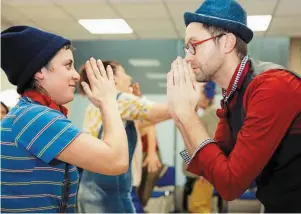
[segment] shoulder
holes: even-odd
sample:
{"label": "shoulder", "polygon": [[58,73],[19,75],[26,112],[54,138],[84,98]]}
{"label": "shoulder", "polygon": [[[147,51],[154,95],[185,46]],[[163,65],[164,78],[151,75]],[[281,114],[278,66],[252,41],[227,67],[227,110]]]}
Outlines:
{"label": "shoulder", "polygon": [[274,69],[263,72],[262,74],[261,74],[255,77],[248,87],[247,89],[247,93],[264,92],[271,94],[284,96],[286,95],[293,96],[297,95],[301,95],[301,79],[293,74],[285,70]]}
{"label": "shoulder", "polygon": [[118,97],[117,100],[118,102],[123,101],[137,100],[140,99],[140,98],[130,93],[122,92],[123,93],[119,93],[117,97]]}
{"label": "shoulder", "polygon": [[14,112],[16,116],[14,122],[13,120],[13,124],[15,124],[23,122],[29,122],[32,120],[50,119],[56,117],[65,118],[65,115],[64,115],[60,112],[56,110],[54,110],[46,106],[41,105],[36,103],[20,103],[20,105],[19,105],[14,108]]}

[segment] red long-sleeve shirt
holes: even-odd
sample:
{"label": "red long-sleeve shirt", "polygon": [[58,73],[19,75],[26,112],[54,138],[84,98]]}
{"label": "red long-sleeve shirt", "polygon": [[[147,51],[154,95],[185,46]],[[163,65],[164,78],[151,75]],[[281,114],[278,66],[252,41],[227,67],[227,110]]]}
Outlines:
{"label": "red long-sleeve shirt", "polygon": [[[242,127],[237,136],[235,147],[227,158],[219,147],[221,145],[225,146],[229,145],[232,140],[231,133],[226,116],[222,110],[218,110],[217,114],[220,119],[214,139],[218,142],[217,144],[211,143],[202,148],[191,161],[188,165],[187,170],[198,175],[203,176],[211,182],[222,197],[227,200],[233,200],[241,195],[250,185],[260,173],[270,159],[286,133],[301,133],[301,80],[297,77],[290,73],[282,70],[270,70],[254,78],[246,90],[243,100],[243,106],[246,116]],[[248,70],[249,63],[243,72],[238,85],[239,88]],[[233,76],[229,86],[228,91],[231,89],[236,75],[238,71],[238,68]],[[236,101],[235,95],[230,102],[230,110]]]}

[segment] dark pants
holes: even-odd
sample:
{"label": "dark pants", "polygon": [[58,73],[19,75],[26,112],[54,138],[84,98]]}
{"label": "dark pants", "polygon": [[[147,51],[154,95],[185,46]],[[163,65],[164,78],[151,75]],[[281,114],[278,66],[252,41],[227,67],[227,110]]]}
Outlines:
{"label": "dark pants", "polygon": [[196,180],[196,178],[194,178],[186,177],[186,182],[184,186],[183,204],[183,208],[186,212],[188,209],[188,205],[187,205],[188,200],[188,196],[192,193],[193,187]]}
{"label": "dark pants", "polygon": [[[141,183],[138,190],[138,194],[141,201],[142,206],[146,206],[147,203],[149,199],[150,198],[156,183],[158,180],[160,176],[160,173],[163,168],[162,166],[158,171],[157,171],[153,173],[148,173],[147,166],[142,168],[142,176]],[[144,158],[147,156],[144,154],[145,157]]]}
{"label": "dark pants", "polygon": [[140,200],[137,194],[137,187],[133,186],[131,193],[132,201],[132,202],[134,206],[137,214],[138,213],[144,213],[144,209],[143,208]]}

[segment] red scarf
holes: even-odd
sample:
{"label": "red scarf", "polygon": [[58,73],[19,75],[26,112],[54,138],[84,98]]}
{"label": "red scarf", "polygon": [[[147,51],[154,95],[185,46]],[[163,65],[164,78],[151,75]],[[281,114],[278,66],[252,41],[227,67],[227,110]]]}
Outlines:
{"label": "red scarf", "polygon": [[45,95],[33,90],[28,90],[22,94],[25,96],[41,104],[42,105],[46,106],[52,109],[57,110],[64,114],[67,118],[68,109],[66,107],[57,105],[49,96]]}

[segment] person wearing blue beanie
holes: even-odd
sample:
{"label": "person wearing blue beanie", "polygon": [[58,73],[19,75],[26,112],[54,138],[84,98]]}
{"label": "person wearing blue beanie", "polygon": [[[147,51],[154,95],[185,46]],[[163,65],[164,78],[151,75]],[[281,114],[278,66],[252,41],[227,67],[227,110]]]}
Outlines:
{"label": "person wearing blue beanie", "polygon": [[[193,185],[191,194],[187,200],[188,204],[188,209],[189,213],[211,213],[212,211],[211,206],[212,208],[213,187],[211,183],[207,181],[203,176],[197,177],[194,174],[192,178],[191,173],[185,173],[187,177],[196,179]],[[218,108],[215,104],[216,84],[212,81],[207,82],[202,84],[200,92],[201,94],[199,104],[199,108],[203,110],[203,112],[200,117],[200,119],[204,125],[210,137],[213,138],[217,127],[218,121],[219,121],[216,112]],[[189,178],[186,179],[189,180]]]}
{"label": "person wearing blue beanie", "polygon": [[[252,59],[248,54],[247,46],[253,38],[253,33],[247,24],[247,13],[237,0],[204,0],[200,6],[193,12],[185,12],[183,18],[186,26],[184,51],[186,55],[184,60],[180,57],[173,61],[170,71],[167,76],[167,95],[169,103],[169,108],[174,120],[184,139],[186,149],[180,153],[186,162],[188,171],[197,175],[203,176],[214,185],[215,189],[222,198],[229,201],[240,197],[256,180],[257,188],[256,198],[264,205],[265,212],[301,212],[300,196],[301,192],[301,173],[299,169],[301,164],[301,99],[295,99],[301,95],[301,74],[271,62],[263,62]],[[221,108],[217,112],[219,122],[214,137],[210,136],[195,111],[199,100],[201,87],[198,82],[208,82],[213,80],[222,90]]]}
{"label": "person wearing blue beanie", "polygon": [[207,98],[208,99],[211,101],[213,100],[215,93],[216,84],[212,81],[207,82],[204,86],[204,89],[205,95]]}
{"label": "person wearing blue beanie", "polygon": [[76,200],[79,178],[77,167],[108,175],[118,175],[127,171],[129,162],[127,138],[123,124],[119,114],[116,99],[116,91],[112,68],[107,66],[106,70],[101,61],[92,58],[86,62],[85,66],[90,85],[85,82],[81,82],[90,102],[96,106],[102,114],[104,130],[102,140],[83,132],[72,124],[67,118],[67,110],[63,105],[73,100],[76,84],[79,80],[79,75],[74,67],[74,59],[69,40],[57,35],[28,26],[13,26],[1,32],[1,67],[7,76],[10,83],[17,86],[17,90],[21,97],[16,106],[12,108],[1,122],[1,212],[46,212],[57,213],[76,212]]}

